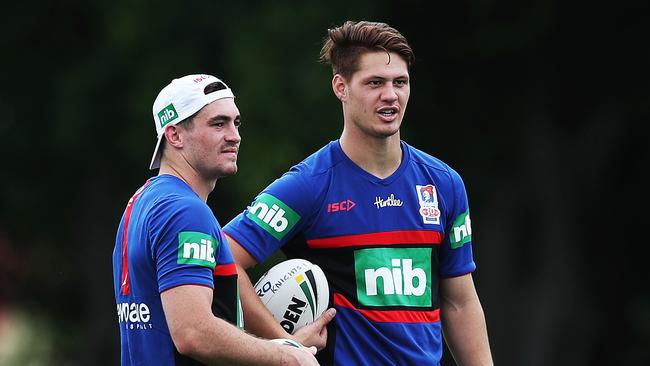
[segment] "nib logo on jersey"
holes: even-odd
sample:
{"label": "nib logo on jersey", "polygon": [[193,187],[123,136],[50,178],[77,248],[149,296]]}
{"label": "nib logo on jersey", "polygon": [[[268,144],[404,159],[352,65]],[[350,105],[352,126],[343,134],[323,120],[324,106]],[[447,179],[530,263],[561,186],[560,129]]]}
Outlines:
{"label": "nib logo on jersey", "polygon": [[452,249],[456,249],[461,247],[472,240],[471,218],[470,220],[469,209],[456,218],[452,226],[450,238],[450,242]]}
{"label": "nib logo on jersey", "polygon": [[199,232],[180,232],[178,235],[178,255],[177,264],[192,264],[210,268],[214,270],[216,265],[215,252],[219,243],[211,236],[207,234]]}
{"label": "nib logo on jersey", "polygon": [[300,215],[284,203],[275,197],[269,194],[263,193],[256,200],[248,209],[247,217],[251,219],[266,231],[277,239],[280,240],[287,234],[300,219]]}
{"label": "nib logo on jersey", "polygon": [[397,306],[428,307],[432,305],[431,281],[432,277],[431,270],[431,262],[432,248],[374,248],[357,250],[354,254],[358,301],[361,305],[370,306]]}

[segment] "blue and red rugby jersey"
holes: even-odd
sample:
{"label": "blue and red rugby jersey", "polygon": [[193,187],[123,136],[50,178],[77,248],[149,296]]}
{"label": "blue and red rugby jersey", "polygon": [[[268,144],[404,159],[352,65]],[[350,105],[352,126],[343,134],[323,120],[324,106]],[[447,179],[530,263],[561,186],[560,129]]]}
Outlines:
{"label": "blue and red rugby jersey", "polygon": [[439,278],[463,275],[475,270],[471,244],[471,228],[467,197],[461,177],[445,163],[401,141],[403,160],[397,171],[389,177],[380,179],[366,172],[351,161],[343,152],[338,141],[332,141],[273,182],[257,196],[253,204],[224,227],[224,232],[235,239],[260,263],[280,248],[290,258],[304,258],[320,266],[327,277],[330,288],[330,304],[337,308],[337,315],[328,328],[328,346],[316,356],[322,364],[350,365],[439,364],[443,350],[439,309]]}
{"label": "blue and red rugby jersey", "polygon": [[214,314],[243,329],[243,321],[237,285],[237,273],[232,254],[219,225],[211,210],[191,188],[179,178],[169,175],[161,175],[149,179],[130,199],[119,226],[113,256],[113,276],[121,343],[121,365],[194,365],[199,363],[178,353],[172,341],[163,311],[160,294],[164,291],[180,285],[199,285],[212,288],[214,292],[212,310]]}

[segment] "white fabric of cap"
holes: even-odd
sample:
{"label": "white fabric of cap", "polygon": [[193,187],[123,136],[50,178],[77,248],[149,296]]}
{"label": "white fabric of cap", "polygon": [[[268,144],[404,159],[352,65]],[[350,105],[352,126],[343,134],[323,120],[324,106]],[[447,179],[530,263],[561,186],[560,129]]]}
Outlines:
{"label": "white fabric of cap", "polygon": [[[170,125],[174,125],[184,120],[193,115],[208,104],[216,100],[226,98],[234,98],[232,91],[224,82],[214,76],[202,74],[193,74],[174,79],[172,82],[162,89],[154,102],[152,110],[154,122],[157,134],[157,141],[150,165],[150,169],[156,169],[160,167],[161,152],[159,150],[164,134],[165,128]],[[206,94],[204,92],[205,87],[213,83],[222,83],[226,88]]]}

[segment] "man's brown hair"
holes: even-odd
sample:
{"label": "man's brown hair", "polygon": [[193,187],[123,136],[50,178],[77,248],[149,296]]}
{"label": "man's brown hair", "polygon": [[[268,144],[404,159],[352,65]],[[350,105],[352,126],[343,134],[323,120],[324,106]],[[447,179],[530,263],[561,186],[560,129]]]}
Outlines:
{"label": "man's brown hair", "polygon": [[339,74],[348,80],[357,71],[359,58],[363,53],[378,51],[393,52],[399,54],[410,67],[414,61],[414,54],[405,37],[395,29],[384,23],[363,21],[347,21],[342,25],[328,30],[328,34],[325,38],[320,54],[320,61],[332,65],[333,74]]}

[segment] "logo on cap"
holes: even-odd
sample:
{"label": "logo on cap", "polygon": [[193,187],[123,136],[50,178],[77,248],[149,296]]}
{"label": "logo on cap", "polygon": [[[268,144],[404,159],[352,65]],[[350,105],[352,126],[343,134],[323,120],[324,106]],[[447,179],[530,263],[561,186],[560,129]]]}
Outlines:
{"label": "logo on cap", "polygon": [[172,121],[178,118],[178,114],[175,109],[173,105],[174,104],[169,104],[169,105],[162,109],[157,115],[160,122],[160,127],[162,128]]}

